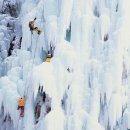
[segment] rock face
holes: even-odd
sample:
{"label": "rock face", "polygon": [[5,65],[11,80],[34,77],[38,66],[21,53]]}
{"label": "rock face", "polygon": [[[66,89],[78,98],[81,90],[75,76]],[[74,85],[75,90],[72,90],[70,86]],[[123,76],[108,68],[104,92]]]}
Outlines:
{"label": "rock face", "polygon": [[39,86],[39,88],[35,103],[35,122],[38,123],[39,121],[39,119],[41,119],[47,115],[51,110],[51,98],[47,95],[49,94],[46,94],[43,88],[44,87]]}

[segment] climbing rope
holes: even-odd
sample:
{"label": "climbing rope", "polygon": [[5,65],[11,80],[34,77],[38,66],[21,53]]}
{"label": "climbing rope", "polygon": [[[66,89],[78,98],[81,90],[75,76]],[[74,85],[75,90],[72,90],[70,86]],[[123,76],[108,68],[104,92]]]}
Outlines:
{"label": "climbing rope", "polygon": [[[38,41],[40,34],[39,34],[36,40],[36,45],[34,51],[34,56],[32,55],[33,56],[32,59],[32,63],[31,70],[30,74],[28,82],[29,81],[30,81],[32,76],[33,70],[34,61],[37,48]],[[27,87],[27,90],[25,94],[25,90],[24,93],[24,97],[26,95],[26,98],[29,90],[29,85],[30,84],[26,84],[28,83],[26,81],[25,85],[28,85]],[[32,50],[32,32],[31,34],[31,52]],[[45,19],[41,18],[40,26],[41,28],[42,20],[43,20]],[[43,9],[42,13],[44,11],[44,7]]]}
{"label": "climbing rope", "polygon": [[[39,37],[39,34],[36,40],[36,44],[34,52],[34,55],[32,59],[32,64],[31,68],[32,68],[30,73],[29,80],[27,81],[31,81],[31,79],[33,72],[33,68],[35,56],[37,48],[38,41]],[[28,86],[27,87],[27,91],[25,95],[27,95],[29,90],[29,86],[30,85],[26,83]],[[26,97],[27,99],[27,96]]]}
{"label": "climbing rope", "polygon": [[32,51],[32,31],[31,33],[31,44],[29,50],[30,51]]}

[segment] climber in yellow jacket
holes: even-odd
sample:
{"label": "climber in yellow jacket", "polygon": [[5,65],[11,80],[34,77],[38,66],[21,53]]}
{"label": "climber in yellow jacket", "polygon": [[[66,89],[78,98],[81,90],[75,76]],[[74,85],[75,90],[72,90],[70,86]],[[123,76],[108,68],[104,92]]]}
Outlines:
{"label": "climber in yellow jacket", "polygon": [[46,62],[50,62],[50,61],[52,57],[52,56],[49,52],[46,59]]}
{"label": "climber in yellow jacket", "polygon": [[55,48],[51,43],[50,46],[50,50],[49,48],[48,53],[46,58],[46,62],[50,62],[52,57],[53,57]]}

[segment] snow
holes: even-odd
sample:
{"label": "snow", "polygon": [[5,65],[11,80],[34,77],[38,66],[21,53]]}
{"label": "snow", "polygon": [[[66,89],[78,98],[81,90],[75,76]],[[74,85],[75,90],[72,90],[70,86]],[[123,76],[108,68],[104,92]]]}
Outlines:
{"label": "snow", "polygon": [[[4,4],[5,14],[0,13],[0,126],[0,130],[44,130],[94,130],[95,128],[98,130],[125,130],[130,129],[130,87],[129,83],[130,79],[130,70],[129,31],[130,23],[129,18],[129,0],[115,0],[111,1],[107,0],[54,0],[9,0],[10,6],[18,7],[18,10],[13,13],[19,15],[17,16],[11,15],[6,4]],[[25,96],[25,110],[24,117],[20,117],[20,112],[17,108],[19,98]],[[43,32],[39,35],[35,32],[31,33],[27,23],[32,20],[36,17],[35,25]],[[51,44],[55,48],[54,55],[50,62],[45,62],[46,56]],[[36,118],[35,110],[38,102],[40,105],[40,114],[38,118]],[[69,42],[65,40],[67,31],[70,27],[71,36]],[[43,90],[39,94],[39,86],[43,86]],[[47,99],[43,100],[43,92],[45,93]],[[0,3],[2,6],[3,1],[1,0]],[[9,54],[10,48],[11,50],[11,54]],[[50,109],[48,112],[47,107]],[[13,45],[12,50],[11,45]]]}
{"label": "snow", "polygon": [[63,120],[65,120],[63,112],[64,111],[60,110],[62,109],[57,107],[57,109],[52,110],[47,116],[45,120],[46,124],[47,124],[45,129],[50,130],[55,129],[53,130],[58,130],[59,129],[64,130],[65,124],[64,123],[65,121]]}

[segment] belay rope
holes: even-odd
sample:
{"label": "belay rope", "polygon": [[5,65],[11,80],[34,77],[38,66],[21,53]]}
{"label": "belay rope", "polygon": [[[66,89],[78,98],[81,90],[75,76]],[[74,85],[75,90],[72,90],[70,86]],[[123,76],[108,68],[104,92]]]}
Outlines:
{"label": "belay rope", "polygon": [[[27,95],[29,90],[29,84],[26,84],[29,83],[29,81],[30,81],[32,76],[33,70],[34,61],[37,48],[37,43],[39,38],[39,34],[36,40],[36,45],[34,51],[34,56],[32,55],[33,56],[32,61],[31,72],[30,73],[28,82],[26,82],[25,86],[26,85],[28,85],[27,88],[26,94],[25,95]],[[26,96],[26,97],[27,97],[28,96]]]}
{"label": "belay rope", "polygon": [[31,40],[30,51],[32,51],[32,37],[33,33],[31,31]]}
{"label": "belay rope", "polygon": [[[27,79],[25,85],[27,86],[27,90],[25,87],[26,91],[24,91],[24,95],[26,98],[27,100],[27,97],[29,89],[29,83],[31,79],[33,71],[33,66],[36,52],[37,48],[37,46],[38,42],[37,44],[39,37],[40,34],[38,34],[38,36],[36,40],[36,45],[34,51],[34,56],[32,55],[33,56],[32,59],[32,63],[31,70],[28,82]],[[31,52],[32,50],[32,35],[33,35],[31,31]],[[40,27],[41,27],[42,20],[41,18]],[[44,11],[44,7],[43,9],[42,13]],[[26,93],[25,94],[25,92],[26,92]]]}

